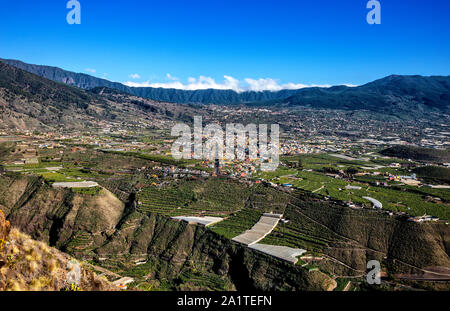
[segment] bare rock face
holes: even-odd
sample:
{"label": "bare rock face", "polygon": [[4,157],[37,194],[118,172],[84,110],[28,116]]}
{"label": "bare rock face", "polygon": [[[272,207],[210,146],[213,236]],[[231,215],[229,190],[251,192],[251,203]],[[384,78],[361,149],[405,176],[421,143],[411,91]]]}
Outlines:
{"label": "bare rock face", "polygon": [[10,224],[8,220],[7,222],[5,215],[1,209],[0,212],[0,247],[1,249],[2,242],[6,242],[6,238],[9,234],[10,230]]}

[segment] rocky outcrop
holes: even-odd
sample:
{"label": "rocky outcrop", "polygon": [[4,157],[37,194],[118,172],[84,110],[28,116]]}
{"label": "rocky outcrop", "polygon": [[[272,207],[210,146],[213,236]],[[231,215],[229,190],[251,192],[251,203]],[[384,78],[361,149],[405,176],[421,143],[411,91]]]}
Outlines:
{"label": "rocky outcrop", "polygon": [[[12,229],[8,235],[3,237],[6,243],[0,244],[0,291],[115,291],[120,289],[106,279],[97,275],[93,270],[92,266],[81,263],[68,255],[48,246],[47,244],[33,240],[28,236],[20,232],[16,229]],[[0,213],[0,227],[8,231],[10,230],[1,212]]]}
{"label": "rocky outcrop", "polygon": [[55,249],[50,247],[46,244],[32,239],[28,236],[15,229],[11,229],[10,222],[6,220],[4,212],[0,209],[0,291],[39,291],[43,290],[48,291],[74,290],[91,291],[105,291],[118,290],[118,288],[112,284],[106,279],[98,276],[92,271],[93,267],[89,265],[80,263],[72,257]]}

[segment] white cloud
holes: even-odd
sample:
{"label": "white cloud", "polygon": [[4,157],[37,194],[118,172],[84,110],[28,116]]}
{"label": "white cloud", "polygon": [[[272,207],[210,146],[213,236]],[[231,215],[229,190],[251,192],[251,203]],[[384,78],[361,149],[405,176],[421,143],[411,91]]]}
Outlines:
{"label": "white cloud", "polygon": [[263,91],[267,90],[272,91],[278,91],[286,89],[291,90],[306,88],[311,87],[320,87],[327,88],[332,86],[327,84],[325,85],[319,85],[311,84],[313,85],[301,84],[289,83],[280,85],[277,80],[269,78],[265,79],[260,79],[256,80],[252,79],[245,79],[245,81],[249,86],[249,90],[256,91]]}
{"label": "white cloud", "polygon": [[[314,85],[297,84],[293,83],[287,83],[282,86],[282,89],[291,89],[289,90],[305,88],[309,87],[313,87]],[[329,85],[325,85],[322,87],[329,87]]]}
{"label": "white cloud", "polygon": [[91,73],[96,73],[96,70],[91,68],[86,68],[85,71]]}
{"label": "white cloud", "polygon": [[166,74],[167,79],[172,80],[170,81],[175,81],[180,80],[176,77],[174,77],[169,73]]}
{"label": "white cloud", "polygon": [[146,81],[141,83],[138,83],[130,81],[124,83],[125,85],[133,87],[144,87],[165,88],[169,88],[187,90],[203,90],[207,89],[234,90],[238,92],[244,91],[246,89],[239,87],[239,81],[229,76],[224,76],[225,80],[221,83],[216,82],[213,78],[202,76],[196,78],[190,77],[187,84],[183,84],[181,81],[176,81],[174,77],[168,75],[167,78],[171,78],[171,82],[154,83],[150,83],[150,81]]}
{"label": "white cloud", "polygon": [[249,90],[254,91],[262,91],[266,90],[273,91],[278,91],[282,89],[282,85],[281,87],[276,80],[270,78],[266,78],[266,79],[261,78],[257,80],[256,80],[248,78],[244,80],[249,86]]}
{"label": "white cloud", "polygon": [[[231,90],[238,92],[251,91],[277,91],[285,89],[291,89],[289,90],[300,89],[310,87],[329,87],[332,85],[313,85],[289,83],[285,84],[279,84],[278,80],[270,78],[265,78],[255,79],[247,78],[242,81],[240,81],[230,76],[225,75],[223,82],[217,82],[211,77],[200,76],[199,78],[189,77],[186,84],[180,82],[178,78],[172,76],[168,73],[165,77],[171,81],[169,82],[151,83],[147,81],[139,83],[130,81],[122,83],[131,87],[142,87],[167,88],[185,90],[203,90],[208,89]],[[354,85],[346,85],[349,86],[356,86]]]}
{"label": "white cloud", "polygon": [[132,79],[140,79],[141,77],[139,74],[135,73],[136,74],[131,74],[128,76]]}

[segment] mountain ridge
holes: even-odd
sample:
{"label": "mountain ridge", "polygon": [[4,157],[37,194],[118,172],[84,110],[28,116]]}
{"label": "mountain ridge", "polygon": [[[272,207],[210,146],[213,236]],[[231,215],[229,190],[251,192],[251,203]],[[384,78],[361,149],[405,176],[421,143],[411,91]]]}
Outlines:
{"label": "mountain ridge", "polygon": [[140,99],[126,93],[119,94],[97,90],[97,92],[84,90],[76,87],[53,81],[15,67],[0,62],[0,124],[4,127],[25,129],[69,128],[78,129],[91,126],[98,126],[99,122],[107,121],[114,122],[124,122],[137,125],[143,122],[149,126],[158,125],[160,121],[176,119],[182,120],[193,114],[194,109],[180,104],[163,103],[146,99]]}
{"label": "mountain ridge", "polygon": [[[55,67],[35,65],[30,65],[20,61],[0,59],[0,62],[36,75],[46,79],[73,87],[69,93],[77,92],[89,97],[95,97],[99,87],[104,87],[149,100],[166,103],[199,105],[204,104],[231,105],[241,105],[292,109],[307,108],[355,111],[365,111],[369,113],[379,113],[400,119],[411,120],[418,118],[440,118],[450,114],[450,76],[431,76],[427,77],[416,75],[405,76],[399,75],[391,75],[357,87],[335,86],[328,88],[315,87],[296,90],[283,90],[275,92],[268,91],[258,92],[251,91],[240,93],[230,90],[219,90],[215,89],[191,91],[185,90],[141,87],[137,88],[79,73],[74,73]],[[82,93],[83,89],[88,92]],[[14,85],[14,81],[9,81]]]}
{"label": "mountain ridge", "polygon": [[[283,90],[275,92],[269,91],[263,91],[259,92],[253,91],[248,91],[240,93],[232,90],[220,90],[216,89],[196,90],[187,90],[145,87],[130,87],[118,82],[113,82],[105,79],[94,77],[88,74],[71,72],[57,67],[40,65],[28,64],[21,61],[0,58],[0,61],[17,68],[21,69],[48,79],[84,89],[90,89],[98,87],[106,87],[128,93],[137,96],[166,102],[185,103],[216,103],[220,104],[229,103],[238,103],[260,101],[278,98],[283,98],[294,94],[297,90]],[[223,95],[227,98],[225,101]]]}
{"label": "mountain ridge", "polygon": [[278,105],[291,107],[302,106],[310,106],[318,108],[346,109],[355,110],[384,110],[388,112],[398,109],[404,112],[413,109],[420,111],[425,110],[437,110],[448,112],[450,103],[450,76],[391,75],[356,87],[349,87],[344,85],[327,88],[315,87],[292,90],[270,91],[248,91],[239,93],[232,90],[209,89],[205,90],[188,90],[142,87],[130,87],[120,83],[94,77],[87,74],[70,72],[57,67],[34,65],[15,60],[0,59],[0,61],[51,80],[60,82],[85,89],[90,89],[98,87],[107,87],[141,97],[164,102],[202,104],[247,104],[267,106]]}

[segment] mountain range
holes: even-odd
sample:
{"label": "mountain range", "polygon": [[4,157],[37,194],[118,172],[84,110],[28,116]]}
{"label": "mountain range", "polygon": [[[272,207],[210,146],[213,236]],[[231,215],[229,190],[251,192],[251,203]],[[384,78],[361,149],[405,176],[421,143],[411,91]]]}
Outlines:
{"label": "mountain range", "polygon": [[294,107],[304,106],[316,108],[356,110],[366,110],[387,113],[407,114],[413,112],[421,114],[432,112],[441,112],[450,113],[450,76],[433,76],[427,77],[416,75],[411,76],[393,75],[356,87],[338,86],[327,88],[314,87],[295,90],[267,91],[255,92],[257,91],[237,92],[230,90],[221,90],[213,89],[192,91],[188,90],[142,87],[130,87],[120,83],[94,77],[86,74],[71,72],[55,67],[27,64],[21,61],[0,59],[2,62],[40,76],[44,78],[89,90],[98,87],[106,87],[144,98],[158,101],[178,103],[205,104],[243,104],[269,106],[277,105],[281,106]]}
{"label": "mountain range", "polygon": [[351,110],[366,110],[390,114],[398,114],[398,116],[412,114],[417,116],[431,112],[449,112],[450,104],[450,76],[437,76],[425,77],[417,75],[411,76],[392,75],[358,87],[351,87],[339,86],[328,88],[317,88],[301,89],[295,94],[287,98],[282,100],[282,104],[290,106],[308,106],[318,108],[346,109]]}
{"label": "mountain range", "polygon": [[185,105],[170,103],[164,103],[138,97],[108,88],[97,88],[90,90],[86,90],[50,80],[4,63],[0,62],[0,127],[28,129],[70,128],[77,129],[99,126],[104,120],[118,123],[124,122],[138,126],[143,125],[153,127],[165,121],[190,119],[198,109]]}
{"label": "mountain range", "polygon": [[271,100],[275,99],[286,98],[296,93],[298,90],[284,90],[277,92],[266,91],[262,92],[255,92],[251,91],[247,92],[239,93],[232,90],[219,90],[213,89],[189,91],[185,90],[144,87],[130,87],[123,84],[91,76],[86,74],[67,71],[56,67],[45,66],[28,64],[17,60],[8,60],[0,58],[0,61],[15,67],[54,81],[63,83],[83,89],[90,89],[98,87],[106,87],[124,92],[141,97],[166,102],[182,103],[213,104],[247,103]]}
{"label": "mountain range", "polygon": [[172,89],[141,87],[132,87],[80,73],[76,73],[53,67],[27,64],[19,61],[0,59],[0,109],[2,113],[1,119],[5,125],[21,128],[56,126],[61,123],[65,126],[82,127],[96,124],[95,120],[126,121],[132,119],[143,119],[154,124],[156,120],[190,120],[193,115],[204,115],[204,110],[196,104],[241,105],[290,109],[327,109],[352,111],[359,111],[370,117],[375,115],[411,121],[418,118],[443,122],[450,114],[450,76],[410,76],[392,75],[358,87],[336,86],[328,88],[315,87],[291,90],[256,92],[252,91],[239,93],[232,90],[219,90],[215,89],[191,91]]}

